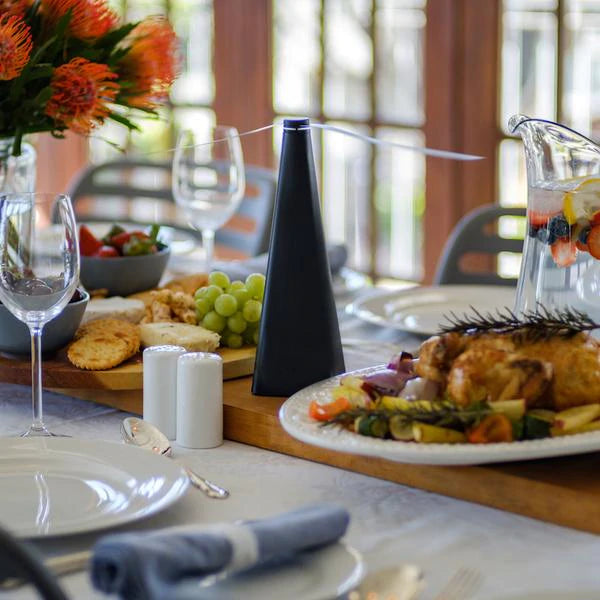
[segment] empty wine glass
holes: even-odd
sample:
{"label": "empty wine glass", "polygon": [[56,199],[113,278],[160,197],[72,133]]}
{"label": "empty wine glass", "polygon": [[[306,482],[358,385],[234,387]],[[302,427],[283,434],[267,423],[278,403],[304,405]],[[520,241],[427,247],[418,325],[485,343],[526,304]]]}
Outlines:
{"label": "empty wine glass", "polygon": [[225,126],[215,126],[206,134],[198,134],[191,130],[183,130],[179,136],[173,163],[172,189],[176,203],[184,209],[190,225],[201,232],[206,263],[206,270],[209,272],[213,257],[215,232],[224,225],[238,208],[245,191],[245,176],[242,150],[239,136],[236,128]]}
{"label": "empty wine glass", "polygon": [[79,253],[75,218],[70,199],[65,195],[37,193],[0,194],[0,299],[12,314],[28,326],[31,334],[32,391],[33,419],[32,426],[22,435],[27,436],[52,435],[43,423],[42,398],[41,336],[44,325],[58,315],[67,305],[75,290],[79,279]]}

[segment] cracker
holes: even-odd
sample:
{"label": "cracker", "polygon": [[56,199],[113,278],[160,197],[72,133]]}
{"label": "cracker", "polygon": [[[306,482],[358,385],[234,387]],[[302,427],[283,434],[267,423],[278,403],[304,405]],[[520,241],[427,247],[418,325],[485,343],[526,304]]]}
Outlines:
{"label": "cracker", "polygon": [[127,321],[111,318],[106,319],[101,319],[89,322],[79,328],[75,335],[76,340],[100,333],[109,336],[119,338],[127,343],[128,351],[134,354],[139,351],[140,345],[140,335],[138,326]]}
{"label": "cracker", "polygon": [[208,275],[205,273],[199,273],[185,276],[174,279],[168,282],[164,287],[165,289],[169,289],[173,291],[181,291],[186,293],[192,295],[201,287],[208,285]]}
{"label": "cracker", "polygon": [[113,368],[134,354],[136,352],[131,352],[130,346],[126,340],[111,334],[97,332],[82,337],[71,344],[68,349],[67,354],[69,361],[77,367],[82,369],[91,370],[104,370]]}

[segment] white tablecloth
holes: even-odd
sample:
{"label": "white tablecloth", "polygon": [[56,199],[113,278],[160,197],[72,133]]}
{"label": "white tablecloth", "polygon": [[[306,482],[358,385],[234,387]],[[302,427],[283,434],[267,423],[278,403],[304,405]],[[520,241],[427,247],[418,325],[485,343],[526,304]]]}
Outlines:
{"label": "white tablecloth", "polygon": [[[315,501],[337,502],[349,508],[353,519],[346,540],[362,552],[370,571],[408,561],[420,565],[426,573],[427,587],[422,598],[432,600],[459,567],[468,566],[482,573],[485,581],[473,598],[484,600],[588,600],[600,598],[600,537],[353,473],[232,442],[215,449],[190,451],[174,447],[176,458],[229,489],[232,497],[225,501],[210,500],[192,488],[179,503],[158,516],[130,526],[125,529],[153,528],[186,523],[204,523],[263,517]],[[119,440],[119,424],[127,413],[47,392],[45,396],[45,417],[50,428],[60,433],[106,440]],[[0,435],[17,434],[25,428],[30,418],[30,393],[27,387],[0,384]],[[376,329],[341,314],[340,325],[343,336],[414,346],[417,341],[399,334]],[[39,543],[37,547],[49,555],[89,548],[98,535],[83,535]],[[61,583],[74,600],[106,598],[92,591],[85,573],[62,578]],[[376,355],[373,348],[358,352],[355,346],[346,349],[346,367],[352,369],[385,361],[390,349]],[[35,598],[33,591],[22,589],[0,598]]]}

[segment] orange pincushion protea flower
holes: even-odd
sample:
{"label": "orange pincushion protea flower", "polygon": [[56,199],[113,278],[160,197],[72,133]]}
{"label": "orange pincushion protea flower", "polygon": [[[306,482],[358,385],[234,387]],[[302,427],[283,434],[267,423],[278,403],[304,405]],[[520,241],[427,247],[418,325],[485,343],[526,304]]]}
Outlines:
{"label": "orange pincushion protea flower", "polygon": [[130,49],[121,62],[120,69],[123,79],[132,81],[134,86],[126,92],[128,105],[140,108],[153,109],[161,101],[167,98],[169,88],[177,76],[179,68],[179,57],[177,37],[167,20],[162,17],[150,17],[139,24],[129,35],[125,40],[125,44],[130,45]]}
{"label": "orange pincushion protea flower", "polygon": [[26,11],[30,5],[30,0],[0,0],[0,18],[5,16],[10,15],[24,16]]}
{"label": "orange pincushion protea flower", "polygon": [[118,18],[110,9],[104,0],[42,0],[42,8],[45,19],[50,27],[54,27],[67,12],[71,10],[71,17],[68,28],[69,34],[78,39],[89,39],[99,37],[105,34],[117,24]]}
{"label": "orange pincushion protea flower", "polygon": [[0,80],[10,80],[16,78],[21,72],[29,60],[33,44],[29,26],[25,24],[22,18],[18,16],[11,16],[7,17],[0,17]]}
{"label": "orange pincushion protea flower", "polygon": [[91,62],[83,58],[74,58],[69,62],[58,67],[54,72],[51,82],[53,94],[47,104],[45,111],[47,115],[55,119],[58,125],[66,127],[78,133],[87,134],[97,125],[101,124],[110,112],[106,104],[114,101],[119,91],[119,85],[113,81],[118,76],[105,65]]}

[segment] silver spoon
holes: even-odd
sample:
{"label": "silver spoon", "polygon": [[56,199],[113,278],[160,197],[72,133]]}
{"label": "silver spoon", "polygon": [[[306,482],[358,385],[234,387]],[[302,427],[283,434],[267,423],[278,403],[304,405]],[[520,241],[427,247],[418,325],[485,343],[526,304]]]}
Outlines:
{"label": "silver spoon", "polygon": [[[141,419],[134,417],[129,417],[124,419],[121,425],[121,435],[124,442],[142,448],[146,449],[165,456],[171,456],[171,446],[169,441],[165,435],[153,425]],[[229,495],[229,491],[207,480],[186,466],[182,465],[188,476],[192,485],[205,493],[208,497],[216,499],[226,499]]]}

